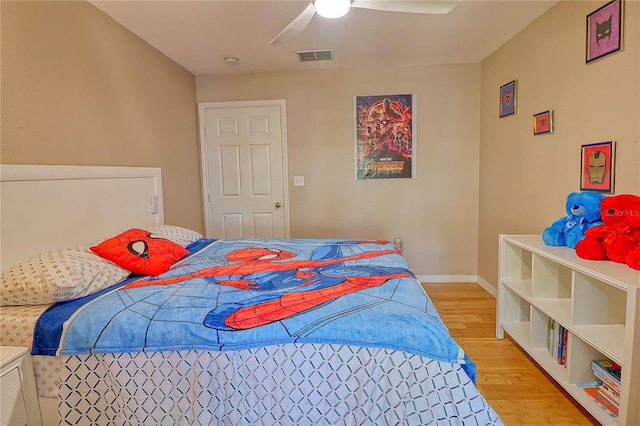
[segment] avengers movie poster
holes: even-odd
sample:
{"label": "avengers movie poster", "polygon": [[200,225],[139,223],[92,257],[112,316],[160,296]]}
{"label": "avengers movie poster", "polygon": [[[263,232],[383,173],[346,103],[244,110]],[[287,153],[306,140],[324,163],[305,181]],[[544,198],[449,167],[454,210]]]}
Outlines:
{"label": "avengers movie poster", "polygon": [[414,178],[415,132],[413,125],[413,119],[415,100],[415,95],[406,94],[402,95],[355,96],[356,144],[356,179]]}

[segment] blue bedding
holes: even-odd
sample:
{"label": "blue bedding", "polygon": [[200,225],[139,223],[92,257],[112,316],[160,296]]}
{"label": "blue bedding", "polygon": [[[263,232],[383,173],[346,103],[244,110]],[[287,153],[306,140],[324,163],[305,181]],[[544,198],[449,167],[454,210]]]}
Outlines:
{"label": "blue bedding", "polygon": [[451,337],[434,307],[402,256],[391,243],[382,241],[308,240],[254,240],[201,240],[188,247],[191,254],[177,263],[167,272],[157,277],[134,277],[87,297],[53,305],[37,321],[32,353],[36,355],[72,355],[76,354],[183,350],[194,349],[214,351],[236,350],[286,343],[330,343],[389,348],[455,364],[460,364],[475,383],[475,366]]}

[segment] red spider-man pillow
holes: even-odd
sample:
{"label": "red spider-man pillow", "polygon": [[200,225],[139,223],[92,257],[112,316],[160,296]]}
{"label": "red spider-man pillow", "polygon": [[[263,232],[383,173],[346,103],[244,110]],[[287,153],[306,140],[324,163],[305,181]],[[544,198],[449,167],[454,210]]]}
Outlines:
{"label": "red spider-man pillow", "polygon": [[96,254],[136,274],[155,276],[164,273],[177,261],[189,253],[185,248],[169,240],[161,238],[154,238],[149,231],[134,228],[127,231],[90,248]]}

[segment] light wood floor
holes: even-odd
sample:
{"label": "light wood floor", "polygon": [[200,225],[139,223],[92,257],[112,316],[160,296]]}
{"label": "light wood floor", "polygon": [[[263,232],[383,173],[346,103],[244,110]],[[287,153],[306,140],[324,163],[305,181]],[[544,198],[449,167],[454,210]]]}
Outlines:
{"label": "light wood floor", "polygon": [[499,341],[495,336],[496,299],[477,284],[458,283],[435,284],[427,283],[423,285],[453,337],[477,365],[477,384],[481,393],[508,426],[515,425],[537,426],[542,425],[600,425],[597,421],[548,376],[508,337]]}

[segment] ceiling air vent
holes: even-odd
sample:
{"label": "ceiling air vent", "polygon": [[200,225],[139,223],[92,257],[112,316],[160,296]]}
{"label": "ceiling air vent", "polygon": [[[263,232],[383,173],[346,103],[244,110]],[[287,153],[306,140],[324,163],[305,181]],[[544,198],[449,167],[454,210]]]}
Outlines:
{"label": "ceiling air vent", "polygon": [[300,51],[296,52],[298,56],[300,62],[320,61],[329,60],[333,60],[333,50],[329,49],[329,50],[305,51]]}

